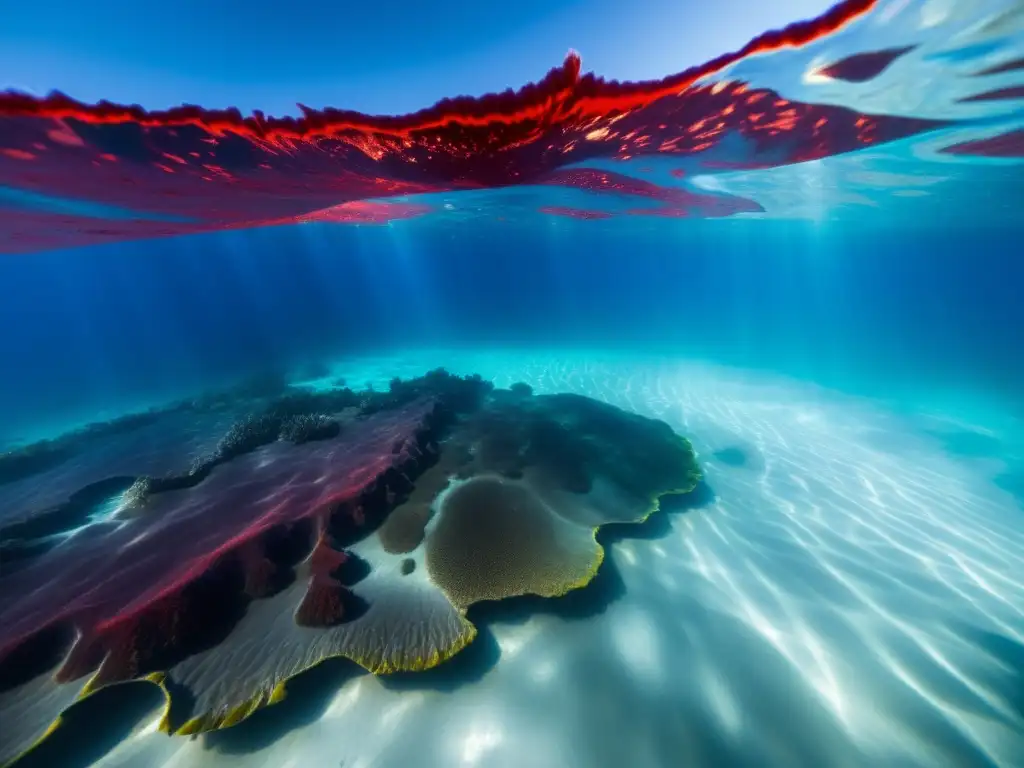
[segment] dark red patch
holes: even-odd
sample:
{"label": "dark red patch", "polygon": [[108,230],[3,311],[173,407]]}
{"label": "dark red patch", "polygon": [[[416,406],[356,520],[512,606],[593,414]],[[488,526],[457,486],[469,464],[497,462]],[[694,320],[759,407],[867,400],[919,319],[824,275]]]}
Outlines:
{"label": "dark red patch", "polygon": [[329,576],[347,561],[347,555],[342,551],[337,550],[330,546],[325,535],[321,534],[310,556],[310,569],[312,573],[324,576]]}
{"label": "dark red patch", "polygon": [[878,76],[898,58],[913,50],[915,46],[908,46],[856,54],[840,60],[819,70],[820,73],[828,77],[855,83],[865,82]]}
{"label": "dark red patch", "polygon": [[959,99],[958,102],[968,102],[991,101],[1003,100],[1024,99],[1024,86],[1011,86],[981,93]]}
{"label": "dark red patch", "polygon": [[264,557],[260,557],[247,564],[246,574],[245,591],[248,596],[254,599],[260,599],[270,596],[274,590],[273,586],[278,572],[277,566],[271,561]]}
{"label": "dark red patch", "polygon": [[981,76],[997,74],[1020,70],[1024,70],[1024,57],[1005,62],[975,73],[977,76]]}
{"label": "dark red patch", "polygon": [[345,598],[346,588],[334,579],[326,576],[314,576],[311,580],[303,599],[295,615],[295,622],[301,626],[310,627],[328,627],[338,624],[343,620],[345,613]]}
{"label": "dark red patch", "polygon": [[238,548],[238,557],[244,572],[245,584],[244,591],[251,599],[260,599],[270,596],[276,589],[280,568],[265,555],[262,544],[257,541],[252,541]]}
{"label": "dark red patch", "polygon": [[1019,129],[1010,132],[989,138],[962,142],[944,148],[940,151],[947,154],[980,156],[1000,158],[1015,158],[1024,157],[1024,129]]}

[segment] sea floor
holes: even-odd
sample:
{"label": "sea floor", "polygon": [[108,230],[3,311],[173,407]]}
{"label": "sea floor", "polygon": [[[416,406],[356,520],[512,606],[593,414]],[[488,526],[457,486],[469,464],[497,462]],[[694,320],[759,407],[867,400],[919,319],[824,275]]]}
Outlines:
{"label": "sea floor", "polygon": [[287,699],[232,729],[190,740],[159,734],[154,713],[99,761],[100,766],[340,767],[459,766],[558,768],[697,766],[1024,766],[1024,508],[1005,477],[1009,436],[996,427],[980,428],[934,410],[915,412],[769,375],[674,360],[582,352],[478,352],[436,351],[342,361],[320,385],[340,375],[353,387],[417,375],[440,365],[455,373],[479,373],[502,387],[524,380],[538,393],[576,392],[664,420],[694,442],[707,482],[686,503],[670,503],[641,527],[603,531],[608,557],[595,583],[560,600],[522,599],[470,609],[481,636],[456,659],[430,672],[377,679],[342,661],[328,662],[292,682]]}

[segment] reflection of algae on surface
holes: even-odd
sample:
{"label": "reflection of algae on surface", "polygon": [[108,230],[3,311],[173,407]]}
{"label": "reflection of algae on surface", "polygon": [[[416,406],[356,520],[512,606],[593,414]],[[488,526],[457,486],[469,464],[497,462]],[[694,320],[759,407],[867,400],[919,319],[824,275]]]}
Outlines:
{"label": "reflection of algae on surface", "polygon": [[[354,657],[343,653],[328,654],[301,668],[250,698],[222,713],[204,713],[189,719],[176,728],[172,721],[173,696],[167,686],[167,672],[154,672],[142,677],[117,682],[112,685],[134,682],[149,682],[160,688],[166,702],[158,724],[159,730],[170,735],[192,736],[231,727],[240,723],[260,709],[279,703],[287,697],[287,685],[290,680],[333,658],[346,658],[374,675],[386,675],[403,672],[419,672],[431,669],[454,657],[472,642],[478,634],[476,626],[465,617],[469,605],[461,607],[445,594],[446,599],[458,610],[463,631],[450,647],[433,650],[425,656],[417,656],[402,664],[394,664],[386,660],[372,660],[368,656]],[[662,497],[688,494],[695,489],[702,477],[690,440],[672,432],[685,449],[686,475],[682,485],[652,494],[645,512],[625,523],[629,525],[640,525],[660,509]],[[584,573],[543,597],[560,597],[587,586],[596,576],[605,558],[605,548],[596,539],[603,525],[589,526],[594,548],[594,557]],[[32,745],[3,766],[11,766],[30,753],[59,730],[63,721],[63,712]],[[98,671],[84,685],[74,703],[79,703],[111,684],[97,685]],[[512,597],[529,592],[507,594]]]}

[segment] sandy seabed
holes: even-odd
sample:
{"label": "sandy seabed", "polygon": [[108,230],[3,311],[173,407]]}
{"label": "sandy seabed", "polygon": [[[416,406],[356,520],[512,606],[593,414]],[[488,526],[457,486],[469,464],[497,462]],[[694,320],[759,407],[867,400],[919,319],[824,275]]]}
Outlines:
{"label": "sandy seabed", "polygon": [[1024,513],[1015,498],[992,483],[988,467],[951,454],[906,418],[871,402],[784,379],[687,362],[580,353],[415,352],[407,355],[346,361],[336,369],[352,386],[410,376],[442,364],[454,373],[478,372],[501,386],[524,380],[539,393],[576,392],[664,420],[694,442],[708,483],[683,509],[676,503],[634,532],[623,529],[603,538],[609,556],[596,584],[563,600],[489,605],[469,614],[482,629],[478,640],[451,663],[424,674],[377,679],[343,662],[330,662],[293,681],[288,699],[235,728],[195,739],[167,738],[149,717],[99,762],[101,766],[285,768],[306,767],[473,766],[531,768],[704,766],[925,767],[1024,766]]}

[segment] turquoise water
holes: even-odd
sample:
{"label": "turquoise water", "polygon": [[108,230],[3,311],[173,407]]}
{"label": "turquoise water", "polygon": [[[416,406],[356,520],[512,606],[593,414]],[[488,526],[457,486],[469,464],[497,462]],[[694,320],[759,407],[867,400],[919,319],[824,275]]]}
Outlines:
{"label": "turquoise water", "polygon": [[[700,155],[593,158],[570,165],[651,184],[672,216],[635,212],[654,203],[629,185],[610,194],[589,182],[401,193],[186,235],[143,228],[197,220],[152,207],[141,190],[137,205],[114,205],[84,179],[77,193],[43,194],[0,164],[0,233],[11,248],[0,259],[0,322],[5,375],[0,383],[0,622],[23,633],[0,634],[0,762],[26,752],[18,766],[746,766],[1024,766],[1024,259],[1021,80],[1024,16],[1016,3],[890,1],[848,28],[805,45],[745,58],[707,80],[774,89],[792,103],[841,106],[868,114],[946,121],[922,133],[802,162],[754,162],[740,130]],[[690,441],[703,480],[644,520],[606,512],[629,507],[628,493],[602,486],[598,569],[556,597],[528,587],[508,599],[440,604],[429,548],[463,477],[445,464],[453,437],[439,438],[438,463],[384,470],[409,442],[438,427],[400,396],[405,387],[447,387],[423,376],[439,368],[505,389],[528,384],[528,403],[570,392],[664,424]],[[397,604],[371,631],[375,650],[417,647],[432,669],[374,667],[360,649],[340,652],[288,597],[295,585],[332,596],[345,585],[370,604],[351,624]],[[374,503],[391,511],[418,493],[430,498],[429,519],[405,562],[370,532],[341,546],[336,518],[363,520]],[[875,76],[860,81],[822,75],[829,61],[907,45],[916,46]],[[341,425],[306,442],[258,431],[285,406]],[[84,224],[27,214],[141,227],[83,247],[20,247],[79,236]],[[315,570],[321,547],[361,564],[367,573]],[[600,443],[598,454],[632,456],[649,448],[623,439]],[[290,585],[254,588],[267,567],[288,570]],[[475,627],[472,642],[438,639],[465,620]],[[680,214],[678,193],[709,196]],[[758,205],[719,217],[726,199]],[[998,137],[984,152],[946,149]],[[593,425],[561,415],[578,439]],[[552,508],[572,503],[537,491]],[[1004,88],[1010,97],[971,99]]]}

